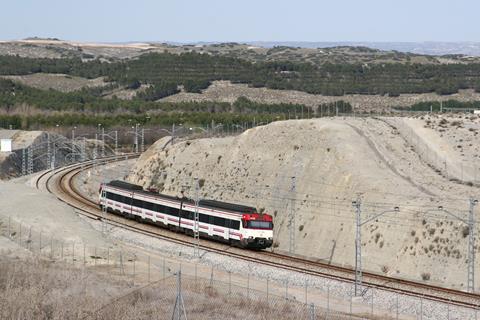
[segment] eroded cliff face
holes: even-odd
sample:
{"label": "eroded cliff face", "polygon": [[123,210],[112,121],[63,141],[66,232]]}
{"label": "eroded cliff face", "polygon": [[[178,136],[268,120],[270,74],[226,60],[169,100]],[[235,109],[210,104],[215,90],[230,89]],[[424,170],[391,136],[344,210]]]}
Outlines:
{"label": "eroded cliff face", "polygon": [[362,226],[363,267],[371,271],[420,280],[429,278],[433,282],[443,282],[462,289],[466,282],[466,243],[468,234],[461,222],[446,219],[445,215],[429,213],[428,209],[437,207],[449,194],[447,207],[468,209],[467,203],[451,194],[468,194],[472,187],[457,184],[442,176],[418,156],[399,131],[387,121],[371,119],[335,119],[297,120],[278,122],[248,130],[239,136],[181,141],[173,145],[167,144],[168,138],[161,139],[140,157],[128,179],[147,188],[152,186],[165,194],[194,196],[194,177],[199,179],[201,197],[255,206],[273,215],[275,224],[275,250],[289,250],[289,214],[295,211],[295,253],[313,257],[343,265],[354,265],[355,212],[351,200],[362,198],[362,220],[384,211],[393,211],[394,206],[399,206],[401,211],[388,213]]}

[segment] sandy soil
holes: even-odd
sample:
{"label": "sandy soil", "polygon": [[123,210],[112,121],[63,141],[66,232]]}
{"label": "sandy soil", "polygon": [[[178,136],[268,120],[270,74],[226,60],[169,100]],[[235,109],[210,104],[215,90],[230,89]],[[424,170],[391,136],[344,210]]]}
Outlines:
{"label": "sandy soil", "polygon": [[52,89],[64,92],[69,92],[79,90],[83,88],[104,86],[107,84],[102,77],[94,79],[90,79],[60,74],[36,73],[31,75],[11,76],[1,76],[4,78],[19,82],[25,85],[44,90]]}
{"label": "sandy soil", "polygon": [[[397,118],[370,119],[340,118],[277,122],[249,130],[237,137],[206,139],[181,142],[162,151],[163,140],[151,147],[138,161],[130,180],[146,187],[153,186],[171,195],[179,195],[181,191],[193,197],[193,177],[202,180],[201,196],[260,207],[275,216],[275,233],[277,250],[289,250],[289,213],[295,211],[295,252],[343,265],[354,265],[354,213],[351,202],[360,195],[364,220],[382,211],[392,211],[395,206],[400,206],[400,213],[386,213],[382,218],[373,220],[362,227],[364,267],[372,271],[421,280],[429,277],[431,282],[464,288],[466,280],[466,237],[464,225],[458,221],[448,219],[446,213],[430,211],[441,205],[463,216],[468,208],[468,196],[478,191],[476,187],[454,181],[442,175],[428,159],[421,156],[395,124],[404,120]],[[421,135],[424,126],[412,126]],[[292,191],[292,176],[296,176],[295,191]],[[448,161],[452,163],[456,161],[453,155]],[[452,268],[463,271],[451,272]]]}

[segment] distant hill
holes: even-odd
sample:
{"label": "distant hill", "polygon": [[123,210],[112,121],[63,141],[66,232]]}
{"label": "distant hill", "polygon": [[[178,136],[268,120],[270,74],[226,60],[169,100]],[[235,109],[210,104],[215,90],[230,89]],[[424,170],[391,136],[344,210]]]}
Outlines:
{"label": "distant hill", "polygon": [[256,41],[252,42],[249,42],[249,44],[262,47],[270,48],[278,46],[283,46],[307,48],[324,48],[344,46],[355,47],[365,47],[377,49],[384,51],[390,51],[392,50],[407,53],[434,55],[459,55],[480,56],[480,42],[298,42],[294,41],[280,42]]}

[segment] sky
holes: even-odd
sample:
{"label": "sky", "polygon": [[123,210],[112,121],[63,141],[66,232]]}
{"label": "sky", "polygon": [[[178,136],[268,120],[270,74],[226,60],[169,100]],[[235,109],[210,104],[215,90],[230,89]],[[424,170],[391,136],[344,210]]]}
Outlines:
{"label": "sky", "polygon": [[15,40],[33,36],[59,38],[63,40],[103,42],[154,41],[190,42],[208,41],[223,42],[272,41],[366,41],[372,42],[473,41],[480,42],[480,30],[477,16],[480,11],[480,0],[332,0],[297,0],[293,1],[275,0],[169,0],[78,0],[1,0],[0,21],[0,40]]}

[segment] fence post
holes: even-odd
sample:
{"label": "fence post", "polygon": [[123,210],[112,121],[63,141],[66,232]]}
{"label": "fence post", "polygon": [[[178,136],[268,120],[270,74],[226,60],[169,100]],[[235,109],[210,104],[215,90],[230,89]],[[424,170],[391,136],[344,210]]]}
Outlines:
{"label": "fence post", "polygon": [[231,271],[228,272],[229,278],[229,293],[228,293],[230,297],[231,293]]}
{"label": "fence post", "polygon": [[135,265],[135,260],[136,260],[134,256],[133,258],[133,277],[132,282],[133,280],[133,285],[135,285],[135,272],[136,274]]}
{"label": "fence post", "polygon": [[250,274],[248,271],[247,276],[247,299],[249,299],[250,283]]}
{"label": "fence post", "polygon": [[148,255],[148,283],[150,283],[150,255]]}
{"label": "fence post", "polygon": [[266,295],[267,301],[267,305],[269,305],[269,278],[267,275],[267,280],[266,285],[267,287],[266,290],[267,288],[266,292],[267,290]]}
{"label": "fence post", "polygon": [[315,320],[316,318],[315,306],[314,303],[311,303],[310,306],[310,318],[311,320]]}
{"label": "fence post", "polygon": [[353,294],[352,289],[351,287],[350,294],[350,310],[349,308],[350,312],[348,313],[350,313],[349,317],[350,319],[352,318],[353,304]]}
{"label": "fence post", "polygon": [[327,306],[326,315],[325,319],[328,320],[329,314],[330,297],[330,287],[328,284],[327,289]]}
{"label": "fence post", "polygon": [[210,285],[210,287],[214,288],[213,287],[213,278],[214,274],[213,276],[214,270],[212,265],[211,270]]}
{"label": "fence post", "polygon": [[449,301],[447,304],[447,320],[450,320],[450,298]]}
{"label": "fence post", "polygon": [[121,274],[124,275],[125,273],[123,261],[123,253],[121,249],[120,251],[120,262]]}
{"label": "fence post", "polygon": [[374,292],[372,288],[371,293],[371,314],[373,318],[374,310]]}
{"label": "fence post", "polygon": [[288,278],[285,283],[285,300],[288,300]]}
{"label": "fence post", "polygon": [[32,248],[31,241],[32,243],[32,235],[31,231],[32,227],[30,225],[29,230],[27,245],[27,248],[30,249]]}
{"label": "fence post", "polygon": [[165,257],[163,257],[163,281],[165,281],[166,273],[166,266]]}
{"label": "fence post", "polygon": [[305,303],[307,306],[308,302],[308,282],[306,277],[305,279]]}
{"label": "fence post", "polygon": [[195,263],[195,288],[197,288],[197,269],[198,265],[199,264]]}
{"label": "fence post", "polygon": [[420,301],[420,320],[424,319],[423,318],[423,296],[421,296]]}
{"label": "fence post", "polygon": [[397,291],[396,293],[396,320],[400,319],[399,318],[399,301],[398,297],[399,295]]}

